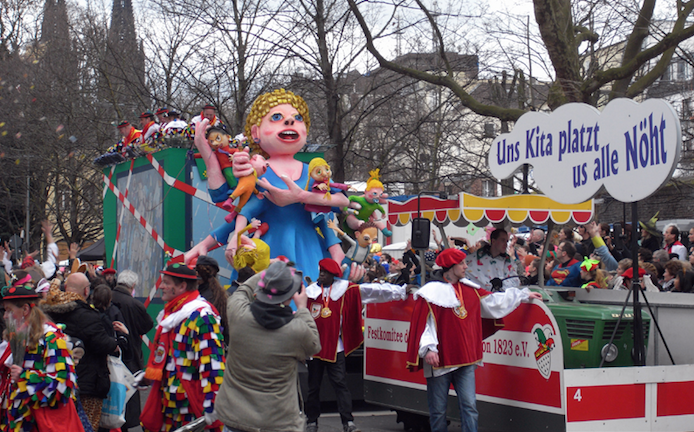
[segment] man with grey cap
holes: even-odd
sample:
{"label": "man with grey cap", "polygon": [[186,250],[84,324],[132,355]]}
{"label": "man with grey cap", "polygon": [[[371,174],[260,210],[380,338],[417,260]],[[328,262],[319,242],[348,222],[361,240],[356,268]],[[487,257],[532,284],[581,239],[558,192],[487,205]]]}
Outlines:
{"label": "man with grey cap", "polygon": [[[305,419],[300,410],[300,400],[297,373],[297,361],[303,361],[321,350],[317,327],[307,308],[307,296],[302,284],[303,274],[282,261],[276,261],[265,270],[252,277],[242,284],[229,300],[228,307],[230,349],[227,356],[226,372],[217,396],[215,414],[225,426],[225,431],[244,432],[267,430],[294,432],[303,432],[305,428]],[[298,309],[294,313],[289,305],[292,299]]]}

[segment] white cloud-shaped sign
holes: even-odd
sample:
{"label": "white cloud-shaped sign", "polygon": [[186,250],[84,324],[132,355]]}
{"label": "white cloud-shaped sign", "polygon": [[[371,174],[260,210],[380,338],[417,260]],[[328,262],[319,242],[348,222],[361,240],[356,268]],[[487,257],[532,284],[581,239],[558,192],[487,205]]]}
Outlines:
{"label": "white cloud-shaped sign", "polygon": [[492,174],[499,179],[509,178],[524,163],[532,164],[534,178],[542,192],[556,201],[568,204],[580,203],[592,198],[602,185],[614,199],[624,202],[633,202],[646,198],[670,179],[680,157],[681,131],[679,120],[672,106],[664,100],[652,99],[637,103],[630,99],[614,99],[601,112],[588,104],[574,103],[563,105],[552,113],[529,112],[520,117],[511,133],[501,135],[494,140],[489,155],[489,163]]}

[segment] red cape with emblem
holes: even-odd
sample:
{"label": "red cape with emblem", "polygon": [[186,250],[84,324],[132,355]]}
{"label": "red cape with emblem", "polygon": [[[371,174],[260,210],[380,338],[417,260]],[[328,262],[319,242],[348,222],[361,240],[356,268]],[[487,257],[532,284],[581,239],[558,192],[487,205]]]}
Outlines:
{"label": "red cape with emblem", "polygon": [[325,306],[322,295],[315,299],[308,298],[308,308],[316,323],[320,337],[321,351],[312,357],[331,362],[336,362],[338,342],[341,329],[344,348],[344,352],[346,356],[358,348],[363,342],[363,335],[362,305],[360,289],[359,285],[350,283],[345,293],[334,301],[329,295],[327,299],[327,307],[331,310],[329,317],[321,317],[321,311]]}
{"label": "red cape with emblem", "polygon": [[[418,296],[411,319],[407,353],[407,367],[412,371],[418,371],[423,367],[419,355],[419,347],[422,334],[425,330],[428,317],[433,314],[439,343],[437,347],[439,354],[440,367],[448,367],[463,366],[476,363],[483,359],[482,341],[503,327],[503,320],[481,319],[480,300],[491,293],[481,288],[475,288],[459,282],[455,287],[462,296],[463,312],[454,312],[456,308],[434,304],[425,298],[426,294]],[[432,282],[449,287],[454,290],[454,285],[440,282]]]}

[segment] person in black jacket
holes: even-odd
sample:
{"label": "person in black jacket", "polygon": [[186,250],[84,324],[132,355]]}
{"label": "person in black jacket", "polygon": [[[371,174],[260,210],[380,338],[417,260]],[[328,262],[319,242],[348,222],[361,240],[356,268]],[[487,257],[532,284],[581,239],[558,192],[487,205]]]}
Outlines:
{"label": "person in black jacket", "polygon": [[[130,355],[127,362],[124,359],[124,363],[132,373],[142,370],[144,366],[142,351],[142,337],[154,327],[154,322],[142,302],[133,297],[132,293],[139,281],[139,276],[134,271],[124,270],[118,274],[117,284],[112,292],[112,303],[118,307],[123,317],[123,321],[129,332]],[[122,432],[127,432],[128,428],[137,428],[140,424],[141,404],[138,392],[128,402],[126,406],[126,423],[122,428]]]}
{"label": "person in black jacket", "polygon": [[412,249],[411,242],[408,238],[406,245],[406,250],[403,255],[402,261],[409,272],[413,276],[417,279],[417,283],[418,285],[420,280],[419,276],[421,271],[420,261],[414,249]]}
{"label": "person in black jacket", "polygon": [[81,273],[73,273],[66,280],[65,287],[67,292],[63,292],[56,288],[51,288],[47,297],[40,304],[41,308],[50,316],[53,322],[65,325],[65,333],[70,336],[79,339],[84,343],[85,353],[76,368],[79,397],[91,424],[94,430],[98,430],[101,414],[102,400],[107,397],[110,387],[110,381],[107,360],[107,355],[116,352],[118,348],[116,340],[108,336],[101,319],[100,314],[85,301],[89,293],[90,287],[87,277]]}

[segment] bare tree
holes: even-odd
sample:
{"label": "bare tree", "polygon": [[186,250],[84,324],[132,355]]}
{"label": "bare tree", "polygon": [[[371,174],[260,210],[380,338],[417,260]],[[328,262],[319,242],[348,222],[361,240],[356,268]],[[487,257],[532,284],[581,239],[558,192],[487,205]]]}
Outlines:
{"label": "bare tree", "polygon": [[[655,0],[645,0],[639,9],[630,9],[626,3],[618,3],[618,8],[603,2],[572,2],[568,0],[534,0],[534,16],[541,38],[543,50],[541,54],[549,58],[553,71],[554,88],[548,103],[551,109],[567,102],[597,103],[597,96],[606,85],[612,85],[611,98],[621,95],[632,97],[640,94],[662,74],[672,52],[680,43],[694,36],[694,26],[688,25],[686,21],[694,7],[694,2],[678,2],[673,27],[669,30],[655,28],[654,12]],[[499,105],[481,103],[457,82],[450,68],[440,75],[400,65],[388,60],[377,47],[374,32],[363,17],[362,9],[367,6],[357,4],[356,0],[348,0],[351,9],[357,18],[367,40],[367,48],[381,66],[413,78],[449,88],[460,99],[464,106],[477,114],[514,122],[526,110],[513,107],[505,108]],[[585,62],[591,51],[591,43],[625,34],[627,42],[623,56],[617,65],[603,64],[603,68],[585,68]],[[438,40],[436,52],[444,64],[448,64],[446,28],[438,25],[436,17],[420,0],[393,3],[393,8],[409,8],[411,14],[416,9]],[[603,22],[600,27],[605,33],[601,35],[584,24],[596,17],[607,16],[606,10],[619,9],[620,26],[615,26],[611,21]],[[653,43],[644,47],[643,43],[649,35],[654,39]],[[655,64],[649,65],[650,60],[659,59]],[[644,72],[642,68],[648,65],[649,69]]]}

